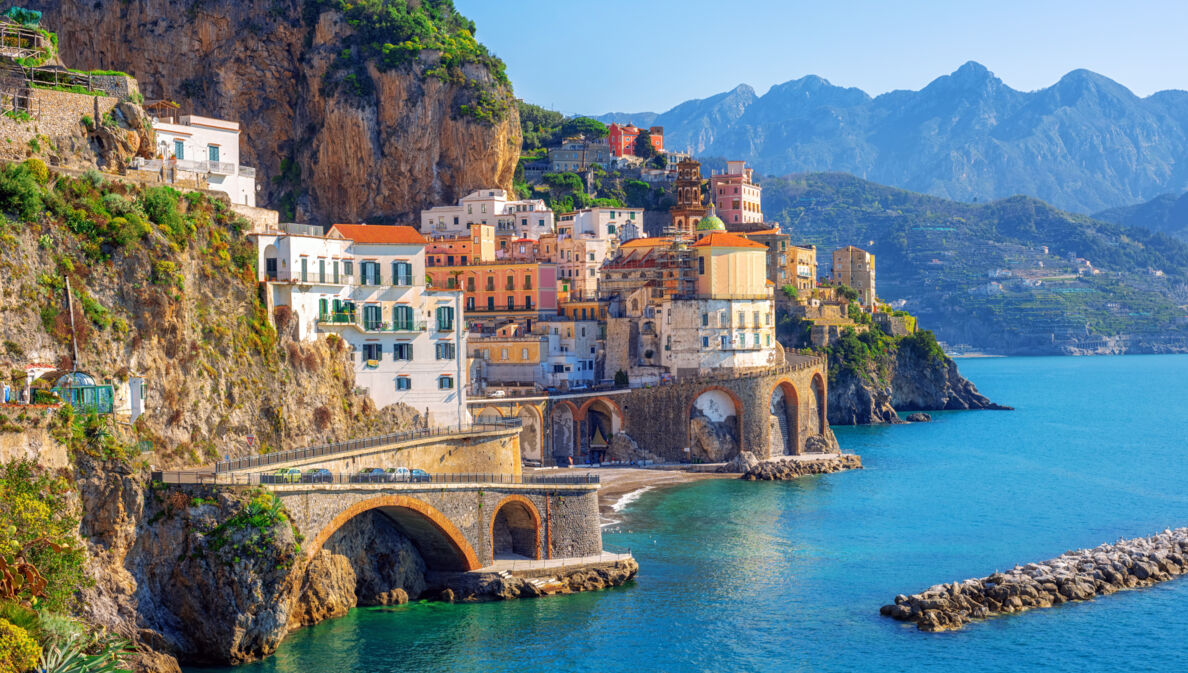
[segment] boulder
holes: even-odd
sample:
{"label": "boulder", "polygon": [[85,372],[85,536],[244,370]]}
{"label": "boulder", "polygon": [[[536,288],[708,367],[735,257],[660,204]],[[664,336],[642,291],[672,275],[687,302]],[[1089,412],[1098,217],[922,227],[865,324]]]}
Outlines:
{"label": "boulder", "polygon": [[720,467],[719,472],[744,474],[758,466],[759,461],[755,454],[749,451],[741,451],[738,455],[721,468]]}
{"label": "boulder", "polygon": [[932,419],[929,414],[921,412],[910,413],[906,418],[907,422],[916,423],[930,422]]}

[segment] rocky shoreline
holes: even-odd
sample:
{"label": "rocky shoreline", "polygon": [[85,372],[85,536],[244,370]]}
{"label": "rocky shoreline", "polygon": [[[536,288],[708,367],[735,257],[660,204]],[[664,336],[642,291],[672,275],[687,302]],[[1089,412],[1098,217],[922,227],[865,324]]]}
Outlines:
{"label": "rocky shoreline", "polygon": [[896,596],[893,604],[883,606],[879,613],[897,620],[915,622],[919,630],[933,632],[959,629],[974,620],[1036,608],[1045,608],[1071,601],[1085,601],[1122,590],[1149,586],[1178,577],[1188,571],[1188,528],[1177,528],[1143,538],[1136,538],[1065,553],[1051,560],[1018,566],[1004,573],[997,572],[984,578],[935,585],[918,594]]}
{"label": "rocky shoreline", "polygon": [[862,469],[861,457],[855,454],[837,454],[826,454],[819,456],[791,456],[760,461],[746,469],[740,479],[754,481],[768,481],[791,480],[810,475],[833,473],[854,469]]}
{"label": "rocky shoreline", "polygon": [[634,579],[639,570],[638,563],[632,558],[589,563],[575,568],[560,569],[556,572],[538,571],[522,576],[507,572],[431,573],[427,579],[438,592],[437,599],[444,602],[484,602],[559,595],[599,590],[620,586]]}

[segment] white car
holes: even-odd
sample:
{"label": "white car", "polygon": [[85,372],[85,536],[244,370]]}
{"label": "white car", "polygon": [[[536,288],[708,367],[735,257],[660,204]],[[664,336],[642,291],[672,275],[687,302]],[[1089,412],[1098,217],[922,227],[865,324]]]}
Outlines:
{"label": "white car", "polygon": [[506,391],[502,390],[495,390],[488,393],[488,398],[502,398],[506,397]]}

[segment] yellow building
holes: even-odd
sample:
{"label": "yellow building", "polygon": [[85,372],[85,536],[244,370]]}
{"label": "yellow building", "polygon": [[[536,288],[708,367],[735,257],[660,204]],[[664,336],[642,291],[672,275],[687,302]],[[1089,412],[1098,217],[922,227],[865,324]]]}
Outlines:
{"label": "yellow building", "polygon": [[700,298],[713,299],[746,298],[770,298],[772,293],[767,276],[767,246],[735,234],[724,232],[714,232],[703,237],[693,244],[697,267],[697,293]]}

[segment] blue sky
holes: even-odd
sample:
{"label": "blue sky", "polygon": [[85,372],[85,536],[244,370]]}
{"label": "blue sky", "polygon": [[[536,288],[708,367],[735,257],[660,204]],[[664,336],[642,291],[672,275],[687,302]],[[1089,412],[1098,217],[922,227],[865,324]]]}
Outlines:
{"label": "blue sky", "polygon": [[874,95],[896,89],[918,89],[969,60],[979,61],[1015,89],[1032,90],[1048,86],[1072,69],[1086,68],[1112,78],[1142,96],[1164,89],[1188,89],[1188,0],[952,0],[927,2],[919,0],[594,0],[454,0],[459,10],[477,23],[478,38],[505,61],[519,98],[568,113],[663,111],[687,99],[705,97],[747,82],[762,95],[771,85],[814,73],[840,86],[856,86]]}

